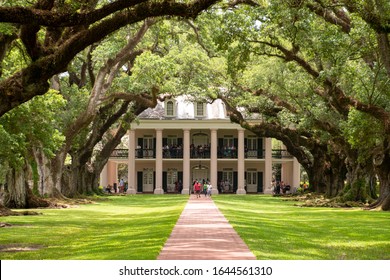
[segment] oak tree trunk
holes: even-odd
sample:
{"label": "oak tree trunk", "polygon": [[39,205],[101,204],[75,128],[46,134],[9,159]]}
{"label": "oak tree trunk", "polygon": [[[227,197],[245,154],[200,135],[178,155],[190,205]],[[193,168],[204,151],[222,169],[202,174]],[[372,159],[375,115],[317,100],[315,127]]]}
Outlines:
{"label": "oak tree trunk", "polygon": [[373,200],[369,193],[371,193],[370,189],[369,178],[367,170],[359,163],[354,160],[348,165],[347,183],[343,190],[338,197],[338,201],[343,202],[352,201],[361,202],[365,203],[370,202]]}
{"label": "oak tree trunk", "polygon": [[27,169],[27,165],[22,168],[17,168],[19,169],[11,168],[8,172],[6,177],[7,183],[7,188],[4,201],[4,206],[10,208],[14,208],[18,209],[27,208],[28,194],[27,190],[28,188]]}
{"label": "oak tree trunk", "polygon": [[377,174],[379,180],[380,186],[379,196],[376,201],[368,207],[372,209],[377,208],[381,209],[385,211],[390,211],[390,153],[388,152],[390,149],[389,144],[387,149],[376,157],[374,161],[375,170]]}

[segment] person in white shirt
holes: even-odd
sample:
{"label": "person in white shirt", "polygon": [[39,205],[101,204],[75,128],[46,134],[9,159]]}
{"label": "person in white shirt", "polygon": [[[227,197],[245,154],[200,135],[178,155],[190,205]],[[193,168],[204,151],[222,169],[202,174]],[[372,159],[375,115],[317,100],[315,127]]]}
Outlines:
{"label": "person in white shirt", "polygon": [[207,190],[207,194],[210,198],[211,197],[212,191],[212,186],[210,182],[208,184]]}

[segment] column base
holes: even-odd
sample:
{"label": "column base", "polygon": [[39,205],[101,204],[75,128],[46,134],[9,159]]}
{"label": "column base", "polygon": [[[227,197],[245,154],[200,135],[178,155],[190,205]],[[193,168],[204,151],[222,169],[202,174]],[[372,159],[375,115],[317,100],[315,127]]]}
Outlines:
{"label": "column base", "polygon": [[238,189],[236,192],[237,195],[246,195],[247,191],[246,193],[245,189]]}
{"label": "column base", "polygon": [[190,190],[188,189],[183,189],[181,193],[183,195],[190,195]]}
{"label": "column base", "polygon": [[128,189],[126,192],[126,194],[135,194],[138,192],[134,189]]}
{"label": "column base", "polygon": [[212,189],[212,195],[218,195],[219,193],[219,191],[215,189]]}
{"label": "column base", "polygon": [[162,189],[155,189],[154,192],[154,194],[164,194],[164,190]]}

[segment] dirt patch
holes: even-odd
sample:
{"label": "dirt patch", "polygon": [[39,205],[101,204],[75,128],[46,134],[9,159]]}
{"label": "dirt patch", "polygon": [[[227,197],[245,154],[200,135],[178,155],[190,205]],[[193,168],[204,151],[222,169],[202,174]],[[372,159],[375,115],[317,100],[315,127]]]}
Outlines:
{"label": "dirt patch", "polygon": [[29,251],[33,251],[41,249],[45,247],[46,246],[35,244],[0,244],[0,252],[16,252]]}

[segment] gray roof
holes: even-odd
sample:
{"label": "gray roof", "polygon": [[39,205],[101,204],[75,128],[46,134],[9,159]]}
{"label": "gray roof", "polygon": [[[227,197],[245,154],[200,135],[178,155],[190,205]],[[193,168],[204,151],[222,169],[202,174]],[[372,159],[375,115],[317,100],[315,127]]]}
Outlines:
{"label": "gray roof", "polygon": [[[171,100],[175,103],[175,115],[172,117],[167,117],[165,113],[165,102],[158,101],[158,103],[155,108],[149,108],[142,112],[138,117],[141,119],[185,119],[196,119],[195,113],[195,109],[196,103],[185,96],[179,96]],[[206,104],[206,108],[205,115],[202,119],[228,119],[224,103],[219,98],[213,102]]]}

